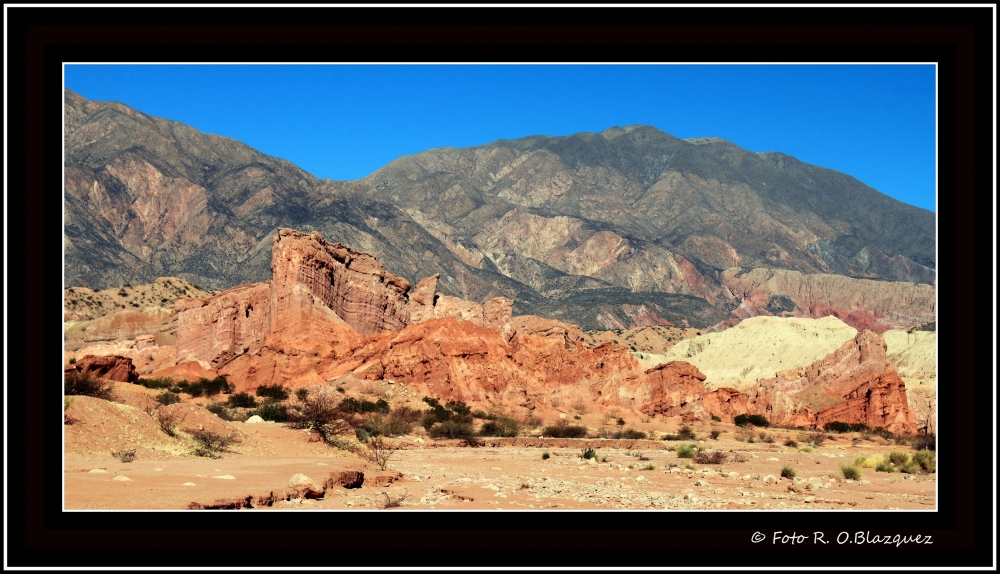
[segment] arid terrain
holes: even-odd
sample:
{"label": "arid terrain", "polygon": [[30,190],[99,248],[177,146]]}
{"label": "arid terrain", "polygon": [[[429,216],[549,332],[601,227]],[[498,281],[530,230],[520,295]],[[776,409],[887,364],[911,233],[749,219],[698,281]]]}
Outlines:
{"label": "arid terrain", "polygon": [[[272,280],[211,294],[189,288],[152,321],[135,320],[122,339],[117,317],[147,314],[148,306],[101,313],[96,305],[86,308],[91,344],[66,352],[65,449],[66,508],[226,508],[643,509],[934,508],[934,439],[923,431],[934,426],[933,332],[858,331],[835,318],[756,317],[720,333],[655,326],[619,332],[584,332],[574,325],[540,317],[511,315],[511,300],[497,297],[481,304],[437,293],[435,275],[414,286],[384,270],[375,258],[313,234],[283,228],[273,237]],[[176,283],[164,278],[131,289],[140,293]],[[65,316],[84,319],[83,310],[70,304]],[[920,401],[911,406],[912,389],[921,389]]]}
{"label": "arid terrain", "polygon": [[[157,392],[127,383],[115,383],[119,405],[87,397],[77,398],[66,414],[75,421],[66,426],[65,499],[66,509],[175,509],[223,507],[294,510],[383,509],[388,501],[399,501],[399,509],[510,510],[569,509],[775,509],[890,509],[931,510],[935,507],[936,475],[880,472],[863,467],[861,480],[844,480],[839,465],[895,451],[916,452],[912,448],[860,433],[832,434],[817,447],[807,447],[814,432],[763,428],[754,433],[774,442],[739,440],[743,430],[730,423],[690,424],[696,438],[690,441],[586,439],[493,438],[433,440],[417,425],[417,432],[391,440],[401,448],[390,456],[386,470],[347,451],[327,445],[307,431],[288,428],[286,424],[225,422],[188,400],[174,408],[190,411],[180,428],[213,428],[238,434],[240,443],[210,458],[193,454],[194,441],[182,429],[173,439],[160,431],[154,418],[132,404],[154,403]],[[679,444],[695,444],[707,451],[726,452],[727,463],[699,464],[672,451]],[[675,419],[647,423],[627,418],[626,425],[655,437],[679,430],[685,424]],[[601,415],[585,414],[576,423],[601,429]],[[135,448],[136,460],[124,464],[110,453]],[[369,399],[380,391],[359,386],[346,394]],[[313,489],[292,486],[291,479],[300,474],[310,477]],[[580,456],[585,448],[594,447],[597,457],[587,460]],[[781,470],[788,465],[795,470],[795,478],[781,478]],[[788,439],[798,442],[796,447],[784,446]],[[616,429],[614,420],[603,427]]]}
{"label": "arid terrain", "polygon": [[678,139],[652,126],[634,125],[560,137],[534,136],[468,148],[437,148],[398,159],[353,182],[322,179],[243,144],[113,102],[92,101],[65,90],[64,452],[67,508],[453,509],[934,509],[937,358],[935,213],[899,202],[847,175],[776,152],[754,153],[719,138]]}

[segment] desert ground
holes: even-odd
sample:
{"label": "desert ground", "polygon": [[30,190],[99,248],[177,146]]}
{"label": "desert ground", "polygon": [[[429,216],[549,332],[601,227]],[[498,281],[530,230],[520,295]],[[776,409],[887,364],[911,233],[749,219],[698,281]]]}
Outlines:
{"label": "desert ground", "polygon": [[[543,427],[524,430],[527,435],[513,438],[433,439],[417,424],[412,433],[387,440],[399,449],[390,455],[385,470],[347,450],[324,442],[316,433],[275,422],[252,423],[223,420],[203,408],[210,401],[185,397],[179,404],[155,407],[158,391],[116,381],[113,402],[91,397],[68,397],[65,418],[65,509],[70,510],[154,509],[163,510],[230,508],[273,510],[852,510],[934,510],[937,475],[930,473],[879,472],[862,464],[860,481],[844,479],[839,466],[894,451],[916,452],[912,447],[862,433],[818,433],[814,430],[740,428],[730,423],[684,423],[680,417],[626,420],[625,427],[600,413],[566,414],[566,420],[593,430],[626,428],[648,433],[648,440],[537,438]],[[196,455],[195,431],[205,429],[234,434],[238,442],[205,456]],[[695,444],[701,451],[726,453],[723,464],[698,463],[675,452],[676,446]],[[171,438],[156,423],[157,410],[175,411],[181,421]],[[693,440],[651,440],[686,427],[696,435]],[[372,388],[349,388],[345,394],[363,399]],[[136,455],[129,463],[113,454],[132,449]],[[781,477],[784,466],[794,469],[794,478]],[[824,436],[820,445],[808,446],[818,435]],[[595,450],[592,458],[582,458],[587,448]]]}

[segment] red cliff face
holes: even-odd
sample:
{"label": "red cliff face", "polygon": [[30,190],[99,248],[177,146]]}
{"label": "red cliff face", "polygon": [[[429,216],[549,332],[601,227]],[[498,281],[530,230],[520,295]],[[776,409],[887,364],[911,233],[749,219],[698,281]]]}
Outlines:
{"label": "red cliff face", "polygon": [[477,407],[501,406],[555,412],[560,404],[584,404],[645,414],[705,420],[714,415],[728,421],[742,413],[764,414],[776,425],[821,426],[828,421],[859,422],[900,432],[916,431],[902,382],[887,363],[881,337],[868,331],[812,366],[760,382],[745,395],[728,388],[705,394],[705,375],[687,362],[671,362],[645,371],[624,347],[608,343],[593,348],[578,326],[532,316],[511,317],[512,300],[496,297],[483,305],[436,293],[437,276],[422,280],[411,294],[407,282],[388,273],[372,257],[326,241],[320,235],[281,230],[273,242],[273,281],[238,287],[211,298],[178,302],[178,360],[198,360],[215,369],[242,391],[262,385],[312,386],[342,375],[371,380],[390,379],[405,383],[411,390],[444,400],[460,400]]}
{"label": "red cliff face", "polygon": [[67,365],[64,369],[64,374],[77,373],[89,374],[115,381],[130,382],[136,380],[138,376],[130,358],[118,356],[92,356],[88,355],[78,360],[75,364]]}
{"label": "red cliff face", "polygon": [[828,422],[863,423],[870,427],[881,426],[893,432],[908,434],[916,434],[915,418],[908,405],[904,384],[886,358],[886,346],[881,337],[870,331],[863,331],[832,354],[803,369],[783,372],[774,378],[760,381],[747,392],[750,403],[774,425],[796,426],[806,421],[818,429]]}
{"label": "red cliff face", "polygon": [[410,287],[409,282],[384,270],[374,256],[352,250],[338,243],[329,243],[318,233],[305,234],[291,229],[281,229],[274,237],[272,250],[271,313],[276,323],[274,332],[285,326],[285,314],[290,314],[296,319],[301,317],[301,303],[294,302],[293,288],[300,286],[359,333],[368,334],[384,331],[398,331],[410,323],[407,293]]}

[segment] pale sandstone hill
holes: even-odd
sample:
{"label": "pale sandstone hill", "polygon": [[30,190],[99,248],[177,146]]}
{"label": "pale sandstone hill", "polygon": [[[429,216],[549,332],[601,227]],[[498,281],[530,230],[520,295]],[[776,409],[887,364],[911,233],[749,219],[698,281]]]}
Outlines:
{"label": "pale sandstone hill", "polygon": [[936,434],[936,349],[936,332],[892,330],[881,334],[887,345],[887,355],[890,362],[896,369],[906,386],[909,404],[916,416],[918,429]]}
{"label": "pale sandstone hill", "polygon": [[750,318],[723,332],[706,334],[679,342],[665,354],[648,356],[643,365],[681,360],[693,364],[706,375],[706,389],[712,391],[721,387],[730,387],[744,391],[759,380],[774,377],[780,372],[805,367],[831,354],[847,341],[856,336],[859,331],[832,316],[819,319],[768,317]]}
{"label": "pale sandstone hill", "polygon": [[152,335],[156,345],[174,345],[177,327],[174,306],[175,299],[182,298],[208,297],[214,294],[177,277],[159,277],[154,283],[95,291],[85,287],[75,286],[64,290],[64,331],[65,347],[67,351],[74,351],[90,345],[125,340],[132,340],[145,335]]}

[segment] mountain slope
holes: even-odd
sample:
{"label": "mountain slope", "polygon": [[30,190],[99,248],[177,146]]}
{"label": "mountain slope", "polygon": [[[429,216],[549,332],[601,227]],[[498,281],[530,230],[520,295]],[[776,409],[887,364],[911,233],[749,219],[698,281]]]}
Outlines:
{"label": "mountain slope", "polygon": [[[934,214],[893,200],[848,176],[774,153],[756,154],[719,139],[680,140],[646,125],[559,137],[535,136],[464,149],[441,148],[398,159],[362,180],[344,182],[318,179],[290,163],[261,153],[235,140],[203,133],[179,123],[152,117],[115,102],[94,102],[66,90],[66,284],[101,289],[173,275],[214,290],[268,278],[270,237],[280,226],[312,231],[378,257],[387,270],[412,282],[440,272],[440,292],[477,301],[500,295],[515,299],[515,312],[560,318],[590,329],[664,325],[702,328],[732,324],[748,314],[783,314],[782,307],[743,304],[748,296],[728,288],[724,278],[757,268],[934,284]],[[815,316],[811,301],[799,301],[796,315]],[[838,309],[838,316],[869,312],[860,293],[861,309]],[[933,316],[933,307],[905,315]],[[905,320],[884,327],[910,327]]]}

